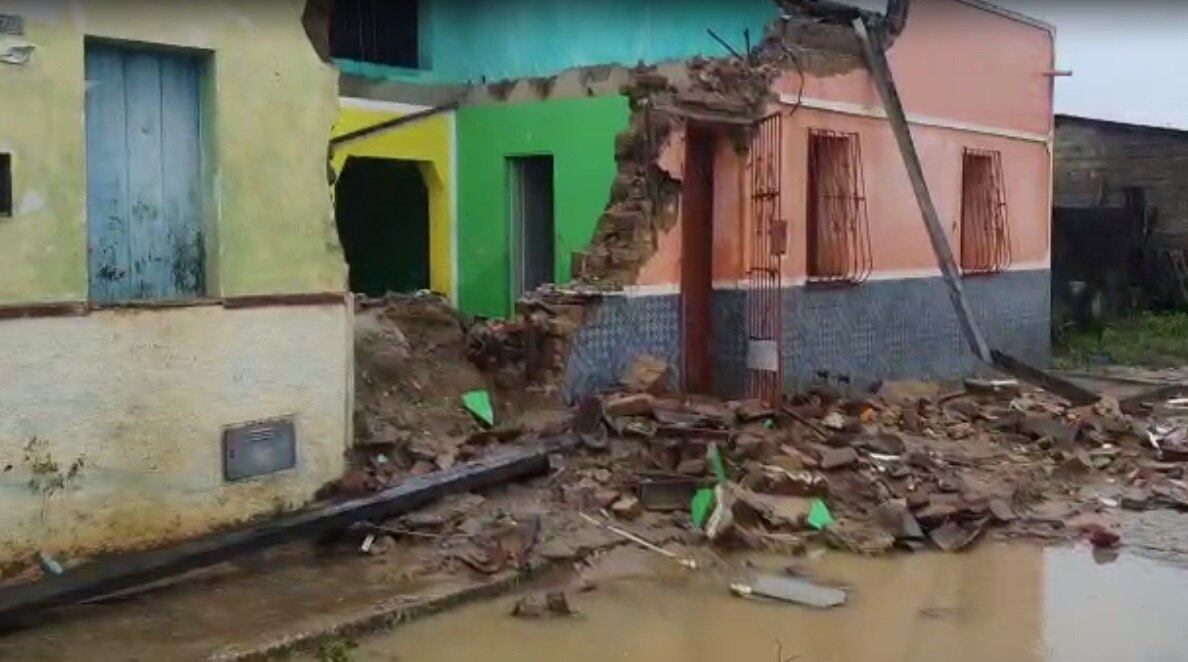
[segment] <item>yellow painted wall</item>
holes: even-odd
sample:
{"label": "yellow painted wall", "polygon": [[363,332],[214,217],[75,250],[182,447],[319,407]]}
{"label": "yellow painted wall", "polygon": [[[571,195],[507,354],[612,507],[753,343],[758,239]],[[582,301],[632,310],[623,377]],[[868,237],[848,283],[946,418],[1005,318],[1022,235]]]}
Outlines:
{"label": "yellow painted wall", "polygon": [[[430,210],[430,288],[453,299],[454,295],[453,220],[453,204],[454,186],[452,148],[454,137],[454,112],[438,115],[345,143],[335,148],[332,163],[336,173],[341,173],[347,159],[352,156],[419,161],[428,191]],[[339,136],[414,112],[413,108],[380,108],[381,104],[343,98],[342,107],[332,134]]]}
{"label": "yellow painted wall", "polygon": [[89,36],[205,50],[214,54],[207,101],[214,185],[209,194],[209,294],[228,295],[345,290],[346,273],[334,225],[324,151],[337,111],[336,70],[317,58],[299,22],[304,0],[203,0],[199,2],[162,2],[158,0],[0,0],[0,13],[24,16],[27,33],[21,38],[0,37],[0,45],[24,40],[37,47],[28,65],[0,65],[0,151],[13,153],[16,216],[0,219],[0,303],[85,300],[87,295],[84,102],[84,38]]}

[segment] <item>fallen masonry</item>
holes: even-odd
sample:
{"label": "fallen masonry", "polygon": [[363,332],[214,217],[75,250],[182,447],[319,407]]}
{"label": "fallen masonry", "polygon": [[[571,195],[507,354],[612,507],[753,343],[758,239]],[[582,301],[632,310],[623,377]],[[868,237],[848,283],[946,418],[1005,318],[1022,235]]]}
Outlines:
{"label": "fallen masonry", "polygon": [[[1109,397],[1081,406],[1012,381],[972,381],[966,386],[894,381],[869,394],[824,387],[786,397],[778,406],[667,392],[668,365],[644,355],[623,376],[621,387],[585,398],[574,407],[525,411],[513,385],[540,384],[526,369],[532,327],[560,341],[551,313],[535,323],[506,323],[500,330],[437,319],[451,330],[430,356],[441,361],[444,349],[489,360],[479,379],[502,370],[506,387],[488,381],[499,420],[490,430],[464,415],[459,392],[433,401],[433,410],[410,413],[403,421],[457,420],[452,432],[431,435],[411,424],[408,434],[373,440],[357,449],[356,468],[327,491],[332,501],[305,513],[168,549],[71,567],[64,574],[0,591],[0,613],[11,625],[19,616],[124,589],[297,537],[336,531],[368,556],[381,557],[396,549],[416,551],[424,572],[449,571],[488,577],[545,563],[579,563],[594,551],[622,543],[661,553],[694,568],[690,552],[701,546],[798,554],[820,545],[862,554],[933,549],[958,553],[988,536],[1051,540],[1083,538],[1102,548],[1120,544],[1112,515],[1125,510],[1188,509],[1188,486],[1183,481],[1188,452],[1188,411],[1154,400],[1125,409]],[[692,505],[703,491],[712,493],[714,514],[703,530],[693,524]],[[539,443],[552,434],[572,441],[544,448]],[[506,464],[503,469],[475,477],[471,471]],[[413,360],[425,347],[414,347],[399,360]],[[548,423],[524,423],[526,413]],[[379,380],[369,386],[383,394],[385,387]]]}

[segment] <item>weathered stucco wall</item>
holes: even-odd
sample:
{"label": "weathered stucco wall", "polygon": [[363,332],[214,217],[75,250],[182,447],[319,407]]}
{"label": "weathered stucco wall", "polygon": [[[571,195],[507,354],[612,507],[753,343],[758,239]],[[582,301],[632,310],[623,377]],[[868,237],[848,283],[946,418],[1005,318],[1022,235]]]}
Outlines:
{"label": "weathered stucco wall", "polygon": [[[22,559],[37,549],[78,552],[137,547],[190,536],[223,525],[302,505],[324,484],[342,474],[347,441],[352,313],[346,305],[279,307],[233,310],[214,305],[163,310],[104,310],[81,317],[11,320],[0,323],[0,409],[0,467],[8,467],[0,476],[0,562]],[[246,482],[226,483],[222,477],[222,426],[289,415],[296,416],[297,468]],[[75,462],[81,467],[70,477]]]}
{"label": "weathered stucco wall", "polygon": [[464,107],[458,111],[458,224],[459,306],[468,313],[502,317],[511,311],[510,217],[511,207],[508,191],[508,157],[549,154],[554,157],[555,241],[554,276],[558,282],[569,281],[571,254],[586,247],[607,201],[616,170],[614,154],[615,136],[627,126],[629,114],[627,99],[618,95],[542,102]]}
{"label": "weathered stucco wall", "polygon": [[[1045,28],[952,0],[920,0],[912,3],[906,27],[887,53],[907,113],[1041,135],[1049,135],[1053,126],[1053,80],[1049,73],[1054,67],[1054,34]],[[859,68],[848,73],[829,77],[809,77],[802,86],[805,99],[824,99],[875,108],[883,106],[868,70]],[[801,78],[795,71],[783,75],[776,85],[778,91],[796,96],[801,90]]]}
{"label": "weathered stucco wall", "polygon": [[592,3],[527,0],[427,0],[421,23],[423,67],[417,71],[341,60],[342,72],[376,78],[432,83],[492,82],[503,79],[553,75],[568,67],[610,64],[652,63],[701,55],[723,55],[726,50],[706,33],[707,28],[713,29],[740,51],[745,49],[744,30],[749,30],[753,43],[758,43],[768,22],[779,16],[772,0],[728,0],[689,2],[685,0],[604,0]]}
{"label": "weathered stucco wall", "polygon": [[[1048,30],[952,0],[925,0],[913,5],[906,29],[892,46],[889,55],[932,197],[955,253],[959,255],[963,150],[967,147],[1001,152],[1012,253],[1011,270],[1045,270],[1049,267],[1052,169],[1051,154],[1052,101],[1050,77],[1053,37]],[[834,76],[792,73],[782,76],[774,86],[782,102],[770,109],[783,115],[782,186],[783,217],[788,221],[788,244],[782,277],[791,285],[806,281],[807,224],[808,132],[814,129],[857,133],[860,145],[875,279],[934,277],[940,273],[897,145],[872,78],[861,68]],[[746,199],[736,213],[724,213],[720,199],[748,195],[746,178],[740,186],[738,174],[746,163],[719,157],[715,164],[715,282],[730,287],[743,278],[745,266],[734,247],[721,235],[745,236]],[[680,243],[678,225],[659,239],[659,249],[642,268],[637,285],[674,287],[679,281]],[[684,148],[679,133],[666,148],[667,159]],[[982,36],[966,46],[961,45],[973,32]]]}
{"label": "weathered stucco wall", "polygon": [[[367,157],[417,161],[429,193],[430,217],[430,288],[454,299],[454,209],[455,173],[453,161],[455,133],[455,113],[449,112],[397,127],[344,143],[335,147],[331,162],[336,172],[340,174],[349,157]],[[344,98],[338,120],[334,126],[333,136],[340,136],[424,109],[362,99]]]}
{"label": "weathered stucco wall", "polygon": [[3,111],[0,115],[0,151],[12,153],[17,210],[13,218],[0,219],[0,303],[85,300],[87,293],[87,260],[84,128],[84,38],[93,37],[209,51],[214,59],[205,102],[215,189],[208,194],[210,295],[221,295],[344,290],[345,270],[333,224],[324,148],[336,115],[336,71],[318,60],[301,27],[301,0],[211,1],[172,4],[147,0],[0,0],[0,12],[24,16],[27,25],[23,40],[37,46],[29,63],[21,66],[0,64]]}
{"label": "weathered stucco wall", "polygon": [[[782,182],[784,218],[788,220],[788,244],[783,273],[785,281],[795,284],[806,280],[808,145],[809,128],[858,133],[861,149],[875,279],[936,276],[940,273],[894,137],[886,120],[802,108],[785,119]],[[1001,150],[1013,262],[1011,270],[1048,269],[1050,249],[1050,158],[1046,144],[934,127],[913,126],[913,134],[931,194],[955,253],[959,253],[963,148]],[[714,281],[730,287],[745,277],[745,265],[740,253],[748,202],[737,202],[740,191],[745,195],[747,183],[738,181],[745,164],[741,158],[732,158],[728,147],[720,147],[715,164],[715,248]],[[638,286],[675,286],[680,282],[680,225],[661,235],[657,250],[641,270]]]}

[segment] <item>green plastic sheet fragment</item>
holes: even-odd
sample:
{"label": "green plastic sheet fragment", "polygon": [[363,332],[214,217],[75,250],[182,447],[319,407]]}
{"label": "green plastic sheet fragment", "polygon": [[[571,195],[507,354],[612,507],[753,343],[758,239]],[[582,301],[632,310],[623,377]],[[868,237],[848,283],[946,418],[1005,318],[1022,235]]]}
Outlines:
{"label": "green plastic sheet fragment", "polygon": [[716,501],[714,491],[708,488],[702,488],[695,493],[690,504],[692,520],[695,527],[699,530],[703,529],[706,522],[709,518],[714,510]]}
{"label": "green plastic sheet fragment", "polygon": [[485,390],[476,390],[465,393],[462,397],[463,404],[478,420],[489,427],[495,425],[495,418],[494,411],[489,392]]}
{"label": "green plastic sheet fragment", "polygon": [[813,501],[811,505],[807,520],[809,525],[817,530],[823,530],[834,524],[834,520],[829,510],[824,501],[818,498]]}

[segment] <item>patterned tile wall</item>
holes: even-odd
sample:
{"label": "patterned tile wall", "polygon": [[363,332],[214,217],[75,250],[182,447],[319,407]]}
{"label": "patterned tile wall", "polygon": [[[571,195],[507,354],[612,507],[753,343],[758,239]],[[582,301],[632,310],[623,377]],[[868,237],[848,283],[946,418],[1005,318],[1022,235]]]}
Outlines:
{"label": "patterned tile wall", "polygon": [[[797,287],[785,291],[783,346],[786,384],[792,388],[810,385],[823,370],[834,379],[844,375],[855,387],[864,388],[886,378],[955,378],[987,371],[969,352],[941,278],[874,281],[851,287]],[[638,353],[651,353],[679,366],[680,343],[678,295],[634,297],[608,297],[593,314],[591,322],[576,336],[567,372],[567,394],[571,397],[613,386]],[[1050,360],[1049,310],[1050,306],[1049,271],[1025,271],[965,279],[964,284],[969,300],[992,345],[1042,367]],[[715,387],[722,395],[736,397],[742,395],[745,373],[745,292],[724,290],[715,292],[713,300],[713,362]]]}
{"label": "patterned tile wall", "polygon": [[675,295],[637,297],[611,296],[604,298],[590,314],[587,323],[574,338],[567,367],[565,395],[571,401],[584,394],[606,389],[617,383],[636,357],[641,354],[652,354],[667,361],[674,367],[673,386],[679,385],[680,333],[679,321],[680,317],[679,296]]}
{"label": "patterned tile wall", "polygon": [[[956,378],[985,371],[985,367],[973,357],[961,332],[942,278],[875,281],[852,287],[799,287],[785,292],[784,326],[785,382],[795,388],[811,384],[821,370],[835,378],[846,375],[856,387],[864,388],[884,379],[911,378]],[[1049,304],[1049,271],[1027,271],[968,278],[963,283],[971,305],[991,345],[1038,365],[1046,365],[1050,358]]]}

